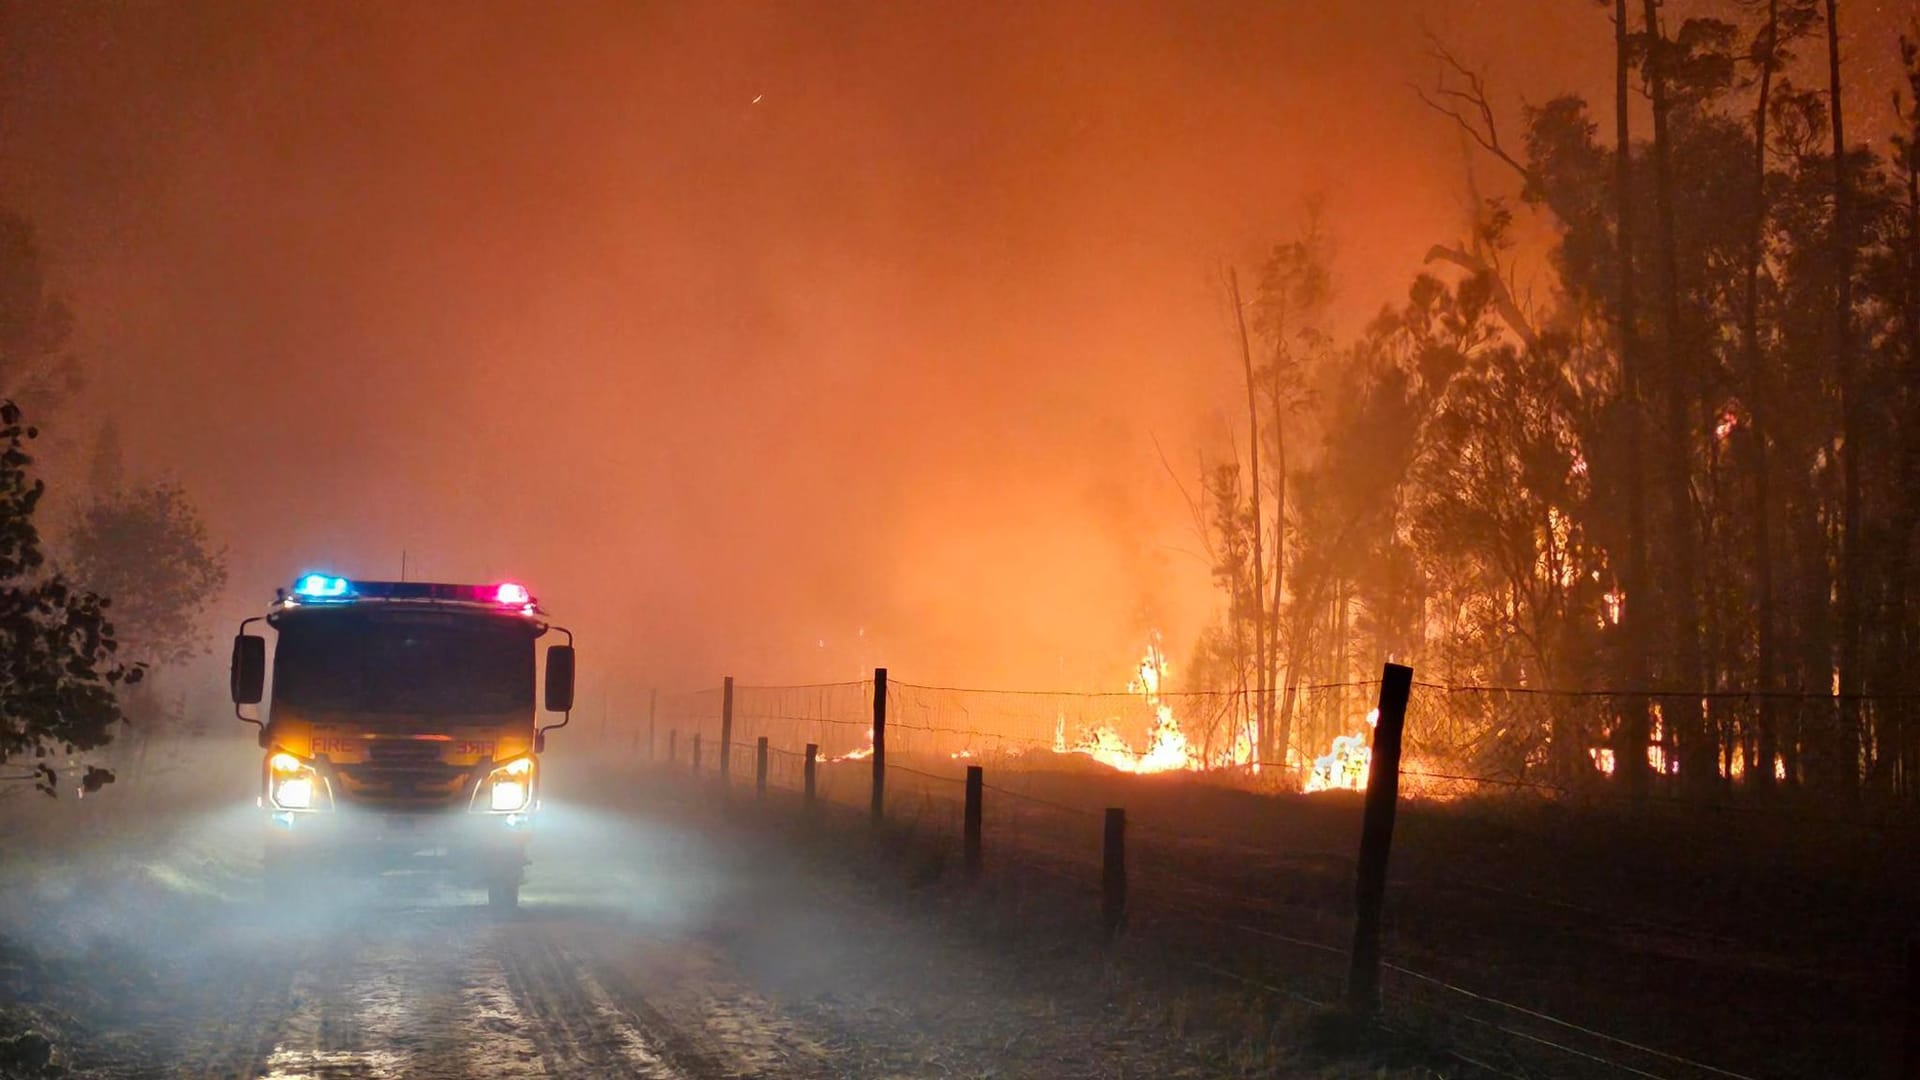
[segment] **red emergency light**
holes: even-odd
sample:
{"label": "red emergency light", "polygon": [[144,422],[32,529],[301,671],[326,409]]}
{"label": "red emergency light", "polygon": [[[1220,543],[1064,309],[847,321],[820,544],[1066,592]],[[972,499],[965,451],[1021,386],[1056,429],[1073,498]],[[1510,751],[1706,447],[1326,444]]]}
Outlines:
{"label": "red emergency light", "polygon": [[371,600],[479,603],[519,609],[532,608],[537,602],[526,585],[511,581],[485,585],[470,585],[418,582],[358,581],[322,573],[311,573],[300,576],[292,591],[291,602],[329,604]]}

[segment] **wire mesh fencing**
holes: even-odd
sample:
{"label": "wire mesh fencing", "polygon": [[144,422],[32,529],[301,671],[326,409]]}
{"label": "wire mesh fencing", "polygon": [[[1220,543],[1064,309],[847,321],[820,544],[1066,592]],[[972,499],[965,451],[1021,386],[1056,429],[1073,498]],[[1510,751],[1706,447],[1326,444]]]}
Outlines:
{"label": "wire mesh fencing", "polygon": [[[1786,1075],[1873,1075],[1885,1047],[1798,1049],[1867,1029],[1883,1035],[1900,1027],[1899,913],[1920,904],[1909,858],[1916,822],[1869,748],[1856,751],[1859,798],[1826,797],[1834,702],[1767,695],[1568,691],[1416,683],[1405,715],[1400,822],[1389,883],[1383,987],[1391,1021],[1438,1033],[1481,1068],[1511,1074],[1604,1075],[1733,1077],[1756,1074],[1771,1057]],[[732,686],[715,688],[659,698],[653,742],[677,738],[676,767],[691,770],[689,738],[703,740],[702,774],[718,774],[722,741],[734,789],[758,783],[765,738],[765,785],[789,800],[810,785],[820,807],[855,820],[873,806],[876,705],[884,716],[883,813],[891,828],[956,848],[965,829],[966,769],[983,767],[981,830],[990,864],[1096,895],[1103,889],[1102,810],[1127,806],[1127,916],[1134,929],[1168,943],[1169,955],[1216,978],[1322,1002],[1336,999],[1345,967],[1375,682],[1298,686],[1277,695],[1141,692],[1042,693],[887,682],[883,701],[868,680],[810,686]],[[1801,1002],[1798,1027],[1748,1029],[1730,1050],[1711,1015],[1729,1005],[1761,1012],[1783,1001]],[[1873,702],[1862,713],[1896,726],[1899,703]],[[1318,775],[1354,791],[1299,792]],[[1326,758],[1356,754],[1360,765],[1328,771]],[[1805,896],[1833,898],[1809,916]]]}

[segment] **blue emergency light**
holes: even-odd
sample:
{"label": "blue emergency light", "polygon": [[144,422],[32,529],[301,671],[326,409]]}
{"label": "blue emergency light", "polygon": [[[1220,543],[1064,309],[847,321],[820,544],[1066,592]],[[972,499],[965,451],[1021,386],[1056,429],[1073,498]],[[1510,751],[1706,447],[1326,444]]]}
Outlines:
{"label": "blue emergency light", "polygon": [[339,599],[347,597],[351,590],[351,584],[346,578],[317,574],[307,574],[297,582],[294,589],[295,595],[312,599]]}
{"label": "blue emergency light", "polygon": [[486,585],[463,585],[417,582],[361,581],[320,573],[309,573],[296,580],[291,597],[295,602],[358,601],[427,601],[477,603],[527,610],[530,615],[538,602],[525,585],[512,581]]}

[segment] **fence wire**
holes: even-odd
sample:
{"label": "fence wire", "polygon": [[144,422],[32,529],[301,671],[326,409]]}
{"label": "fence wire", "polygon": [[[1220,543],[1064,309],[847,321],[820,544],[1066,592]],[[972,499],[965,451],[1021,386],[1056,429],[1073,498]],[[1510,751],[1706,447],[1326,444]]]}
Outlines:
{"label": "fence wire", "polygon": [[[1691,907],[1662,905],[1656,888],[1621,908],[1578,894],[1579,876],[1555,877],[1555,839],[1513,832],[1507,843],[1540,845],[1540,879],[1484,877],[1478,855],[1445,848],[1448,808],[1485,805],[1501,814],[1575,813],[1595,828],[1646,830],[1649,812],[1665,813],[1646,836],[1723,847],[1766,842],[1776,822],[1857,832],[1864,846],[1917,835],[1898,766],[1861,751],[1856,775],[1868,795],[1840,805],[1807,790],[1833,775],[1828,742],[1839,704],[1819,695],[1581,691],[1416,682],[1405,720],[1401,788],[1407,798],[1389,905],[1425,914],[1388,931],[1389,1000],[1563,1057],[1565,1064],[1628,1075],[1745,1076],[1733,1069],[1578,1020],[1553,993],[1529,1004],[1537,974],[1511,982],[1492,956],[1432,953],[1447,944],[1444,920],[1485,916],[1475,906],[1530,913],[1519,929],[1534,952],[1504,960],[1557,963],[1544,950],[1594,950],[1614,961],[1610,942],[1673,941],[1692,949],[1753,953],[1760,943],[1716,918],[1690,922]],[[1232,971],[1202,962],[1213,973],[1277,989],[1276,981],[1326,990],[1330,976],[1300,958],[1344,959],[1337,919],[1351,901],[1353,854],[1326,841],[1358,816],[1358,799],[1297,797],[1235,803],[1181,786],[1128,784],[1120,774],[1165,766],[1159,743],[1177,732],[1185,767],[1253,795],[1295,791],[1338,736],[1367,738],[1377,682],[1296,686],[1259,727],[1260,702],[1251,693],[1035,692],[889,683],[886,698],[886,818],[911,834],[957,839],[962,830],[962,784],[969,764],[985,768],[983,832],[989,860],[1097,894],[1102,808],[1128,805],[1130,913],[1213,928],[1243,943]],[[794,794],[804,788],[807,744],[817,747],[813,779],[818,798],[848,815],[865,813],[872,797],[874,682],[733,687],[730,774],[735,787],[754,783],[758,738],[768,739],[767,786]],[[649,743],[655,761],[673,732],[676,768],[690,769],[690,737],[701,736],[704,774],[719,770],[723,690],[660,696]],[[1875,985],[1895,973],[1804,951],[1767,956],[1768,978]],[[1901,725],[1901,702],[1861,701],[1870,724]],[[1622,781],[1624,755],[1646,754],[1637,789]],[[1483,1041],[1461,1058],[1494,1073]],[[1645,743],[1632,742],[1634,721],[1644,723]],[[1505,866],[1528,855],[1502,851]]]}

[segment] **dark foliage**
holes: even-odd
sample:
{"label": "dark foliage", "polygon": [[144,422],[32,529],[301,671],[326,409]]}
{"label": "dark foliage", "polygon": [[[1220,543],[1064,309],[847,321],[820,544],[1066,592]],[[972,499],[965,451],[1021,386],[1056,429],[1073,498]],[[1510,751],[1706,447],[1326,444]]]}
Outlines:
{"label": "dark foliage", "polygon": [[[5,774],[7,779],[27,780],[49,796],[57,793],[63,763],[71,755],[101,747],[111,740],[123,718],[116,691],[141,679],[143,666],[122,664],[116,657],[119,646],[107,613],[108,600],[47,571],[35,518],[45,485],[32,476],[26,445],[38,432],[24,425],[19,407],[8,401],[0,406],[0,766],[24,767]],[[79,782],[83,789],[96,790],[113,777],[103,769],[88,767]]]}

